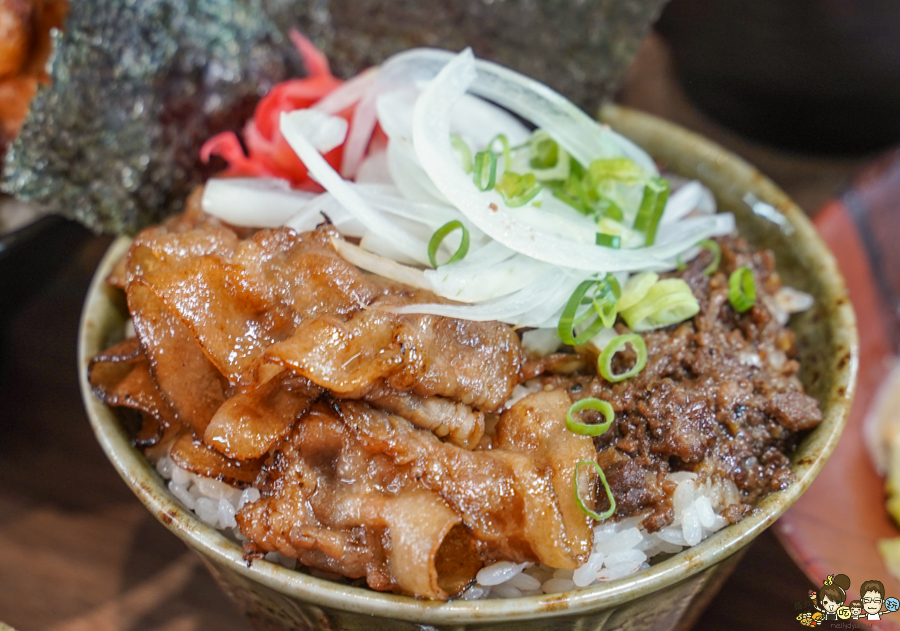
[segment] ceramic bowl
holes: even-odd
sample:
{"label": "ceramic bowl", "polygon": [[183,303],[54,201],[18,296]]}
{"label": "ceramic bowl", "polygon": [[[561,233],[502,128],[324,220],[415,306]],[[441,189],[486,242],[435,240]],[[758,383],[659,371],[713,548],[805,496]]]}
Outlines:
{"label": "ceramic bowl", "polygon": [[452,629],[488,629],[524,631],[532,629],[584,630],[623,629],[659,631],[689,626],[736,563],[741,550],[772,523],[806,490],[833,450],[845,423],[854,388],[858,351],[854,315],[834,259],[802,212],[773,184],[751,166],[703,138],[645,114],[611,106],[600,112],[603,120],[645,148],[670,171],[703,181],[714,193],[721,208],[736,214],[740,232],[758,247],[771,248],[776,254],[779,272],[786,283],[814,295],[815,308],[792,319],[803,361],[801,377],[808,392],[822,403],[823,422],[803,440],[791,463],[796,479],[787,489],[767,496],[740,523],[722,529],[703,542],[631,576],[600,585],[564,593],[507,600],[432,602],[337,584],[262,561],[246,565],[239,546],[200,521],[169,494],[161,478],[133,446],[114,413],[93,396],[85,379],[88,358],[121,337],[126,314],[122,295],[104,285],[104,277],[129,245],[125,238],[115,242],[98,269],[84,306],[79,339],[79,368],[84,403],[98,441],[123,479],[153,514],[202,558],[218,582],[258,629],[322,629],[354,631]]}

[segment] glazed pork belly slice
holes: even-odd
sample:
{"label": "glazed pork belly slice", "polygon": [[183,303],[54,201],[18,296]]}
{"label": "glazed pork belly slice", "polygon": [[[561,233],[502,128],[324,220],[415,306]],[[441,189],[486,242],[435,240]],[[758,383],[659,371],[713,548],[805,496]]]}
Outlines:
{"label": "glazed pork belly slice", "polygon": [[383,383],[372,388],[365,396],[365,400],[373,406],[386,412],[400,416],[408,420],[418,428],[427,430],[455,445],[468,449],[475,449],[484,434],[484,414],[467,405],[447,398],[435,396],[425,397],[412,393],[392,390]]}
{"label": "glazed pork belly slice", "polygon": [[[150,363],[144,354],[137,338],[131,337],[92,358],[88,368],[89,381],[95,394],[106,404],[113,407],[124,407],[141,411],[143,424],[135,437],[136,446],[144,448],[152,461],[169,453],[180,467],[196,474],[221,480],[237,486],[246,486],[253,482],[261,469],[261,460],[232,459],[212,449],[198,440],[186,425],[181,422],[161,393],[150,369]],[[185,375],[185,381],[190,383],[189,375]]]}
{"label": "glazed pork belly slice", "polygon": [[109,407],[124,407],[137,410],[167,426],[176,422],[174,415],[162,396],[150,371],[149,364],[136,337],[131,337],[92,357],[88,366],[88,380],[95,395]]}
{"label": "glazed pork belly slice", "polygon": [[394,462],[411,467],[424,486],[438,493],[462,519],[479,543],[482,557],[488,560],[539,561],[557,568],[574,569],[586,560],[590,547],[590,519],[574,506],[573,467],[577,461],[593,458],[595,453],[591,439],[571,434],[565,427],[565,411],[570,404],[568,396],[561,392],[531,394],[501,416],[498,427],[502,448],[470,451],[440,441],[431,433],[418,430],[405,420],[354,401],[336,401],[342,420],[367,451],[386,455]]}
{"label": "glazed pork belly slice", "polygon": [[470,584],[481,565],[470,536],[455,513],[438,494],[426,489],[415,477],[414,469],[364,449],[330,407],[319,403],[295,427],[290,437],[275,451],[263,470],[262,499],[247,505],[236,515],[242,533],[251,540],[245,548],[249,556],[274,551],[300,560],[304,565],[354,578],[365,578],[369,586],[376,590],[393,591],[419,597],[445,600]]}
{"label": "glazed pork belly slice", "polygon": [[[244,386],[256,380],[257,359],[268,349],[267,358],[287,366],[340,395],[361,395],[383,377],[393,390],[452,397],[482,409],[499,409],[517,381],[521,355],[517,336],[506,326],[495,323],[478,323],[431,316],[397,316],[367,308],[384,300],[393,303],[435,299],[430,294],[375,279],[340,258],[330,243],[336,233],[326,225],[313,232],[298,234],[288,229],[264,230],[239,243],[230,257],[213,254],[171,261],[156,253],[149,242],[133,250],[129,261],[136,271],[132,283],[142,282],[190,329],[211,361],[232,385]],[[325,350],[304,344],[309,336],[328,343],[328,352],[335,351],[331,360],[323,357]],[[367,352],[346,366],[349,356],[345,345],[366,347]]]}
{"label": "glazed pork belly slice", "polygon": [[209,360],[193,335],[181,319],[171,312],[144,282],[142,277],[136,279],[129,284],[127,292],[129,307],[142,348],[149,361],[149,367],[163,399],[168,403],[175,417],[197,435],[201,436],[215,413],[225,400],[228,383],[219,371]]}
{"label": "glazed pork belly slice", "polygon": [[374,309],[359,311],[345,321],[332,317],[320,317],[303,322],[289,339],[266,350],[266,359],[290,369],[344,398],[357,398],[365,395],[383,382],[394,391],[409,391],[425,397],[436,396],[451,398],[485,411],[500,410],[518,382],[522,356],[518,338],[508,326],[494,322],[474,322],[428,315],[397,315]]}
{"label": "glazed pork belly slice", "polygon": [[255,385],[238,392],[228,399],[218,408],[203,435],[203,441],[229,457],[244,460],[250,460],[262,457],[272,448],[287,438],[295,422],[302,417],[323,391],[305,379],[298,377],[289,371],[282,370],[260,385]]}
{"label": "glazed pork belly slice", "polygon": [[361,401],[336,400],[319,403],[296,425],[290,437],[275,450],[263,470],[260,500],[244,507],[237,517],[242,533],[251,540],[246,549],[249,556],[274,551],[299,559],[302,564],[354,578],[365,576],[369,587],[423,597],[446,599],[466,587],[485,560],[540,561],[559,568],[574,569],[585,561],[591,549],[590,519],[575,505],[573,485],[575,462],[594,457],[592,439],[566,431],[565,413],[571,401],[563,391],[532,394],[504,413],[498,424],[498,447],[489,451],[467,450],[438,440],[432,433],[417,429],[404,419],[372,408]]}

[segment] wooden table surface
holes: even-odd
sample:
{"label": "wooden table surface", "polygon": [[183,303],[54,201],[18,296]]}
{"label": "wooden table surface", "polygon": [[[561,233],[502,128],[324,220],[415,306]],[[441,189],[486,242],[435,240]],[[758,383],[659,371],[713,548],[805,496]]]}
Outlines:
{"label": "wooden table surface", "polygon": [[[76,376],[75,343],[80,310],[91,274],[110,239],[91,236],[72,224],[65,228],[69,244],[80,244],[58,274],[37,293],[11,304],[9,296],[0,296],[0,574],[0,620],[19,630],[85,631],[202,630],[238,631],[248,629],[194,555],[150,515],[120,480],[94,440],[81,403]],[[752,544],[736,570],[693,627],[698,630],[798,629],[792,607],[813,586],[769,531]],[[649,41],[622,92],[622,100],[688,124],[740,150],[742,142],[717,129],[678,98],[677,88],[666,74],[665,49],[657,39]],[[866,160],[820,161],[791,158],[753,146],[745,153],[810,209],[823,202]]]}

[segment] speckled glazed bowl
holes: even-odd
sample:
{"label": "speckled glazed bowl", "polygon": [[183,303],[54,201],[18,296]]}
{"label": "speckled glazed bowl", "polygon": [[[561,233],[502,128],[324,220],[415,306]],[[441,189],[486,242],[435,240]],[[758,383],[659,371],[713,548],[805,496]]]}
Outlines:
{"label": "speckled glazed bowl", "polygon": [[247,567],[239,546],[204,524],[170,495],[160,477],[131,443],[113,412],[93,396],[85,378],[88,358],[121,337],[125,315],[123,298],[102,282],[113,264],[129,246],[126,239],[114,243],[97,272],[84,307],[79,340],[79,370],[86,409],[99,442],[120,475],[155,516],[202,557],[221,586],[259,629],[318,629],[359,631],[445,629],[488,629],[524,631],[531,629],[586,630],[626,629],[660,631],[687,627],[700,612],[740,557],[740,551],[783,513],[806,490],[832,452],[844,426],[854,389],[857,360],[855,319],[834,260],[804,215],[784,194],[754,168],[705,139],[647,115],[610,106],[600,114],[606,122],[647,149],[671,171],[702,181],[714,192],[721,208],[735,213],[741,233],[757,246],[774,249],[784,282],[814,295],[817,306],[792,320],[803,362],[801,377],[809,393],[821,401],[824,422],[806,437],[792,460],[796,481],[785,490],[769,495],[740,523],[727,527],[697,545],[632,576],[596,586],[564,593],[508,600],[431,602],[332,583],[260,560]]}

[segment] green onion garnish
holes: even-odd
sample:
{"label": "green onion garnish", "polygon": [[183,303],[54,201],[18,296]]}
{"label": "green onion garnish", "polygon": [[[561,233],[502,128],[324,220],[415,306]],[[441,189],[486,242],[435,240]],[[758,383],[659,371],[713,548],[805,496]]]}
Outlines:
{"label": "green onion garnish", "polygon": [[[636,375],[645,367],[647,360],[647,352],[646,345],[642,337],[636,334],[628,334],[618,336],[612,340],[605,346],[598,359],[598,371],[608,382],[618,382]],[[622,373],[614,374],[611,367],[612,360],[615,354],[624,348],[629,342],[633,347],[637,357],[635,363],[631,369]]]}
{"label": "green onion garnish", "polygon": [[452,147],[459,153],[460,161],[465,173],[471,173],[473,169],[471,151],[467,143],[457,134],[451,134],[450,137]]}
{"label": "green onion garnish", "polygon": [[651,288],[660,279],[657,273],[647,271],[631,276],[626,283],[622,291],[621,297],[619,301],[619,310],[622,311],[636,304],[644,298]]}
{"label": "green onion garnish", "polygon": [[[575,346],[584,344],[601,330],[613,326],[617,312],[617,306],[621,290],[618,282],[613,275],[608,274],[601,280],[589,280],[581,282],[567,302],[565,306],[558,325],[558,334],[563,343]],[[592,316],[596,317],[585,330],[576,335],[574,329],[589,320]],[[579,315],[578,311],[581,306],[588,305],[593,306]],[[586,296],[593,288],[593,293],[590,297]]]}
{"label": "green onion garnish", "polygon": [[573,328],[584,320],[576,321],[576,314],[587,292],[599,282],[595,280],[588,280],[579,284],[566,304],[558,325],[558,333],[562,342],[573,346],[584,344],[603,328],[603,323],[599,315],[589,327],[579,335],[575,335]]}
{"label": "green onion garnish", "polygon": [[612,158],[610,159],[598,159],[591,162],[588,168],[588,173],[591,186],[594,188],[598,187],[603,182],[611,180],[628,184],[635,184],[639,182],[644,175],[643,170],[634,162],[626,158]]}
{"label": "green onion garnish", "polygon": [[699,303],[693,294],[689,286],[682,278],[671,278],[655,282],[640,300],[624,309],[619,308],[623,319],[633,331],[638,332],[648,331],[684,321],[699,313]]}
{"label": "green onion garnish", "polygon": [[620,206],[608,198],[604,197],[600,197],[594,207],[604,218],[606,218],[621,222],[624,218],[624,214]]}
{"label": "green onion garnish", "polygon": [[713,275],[718,269],[721,259],[721,249],[718,243],[711,239],[705,239],[696,244],[701,248],[709,250],[712,253],[713,259],[709,265],[703,270],[704,275],[709,276]]}
{"label": "green onion garnish", "polygon": [[[594,460],[581,460],[576,463],[573,479],[574,479],[574,492],[576,502],[580,510],[596,521],[602,521],[612,516],[615,512],[616,506],[616,502],[602,469]],[[600,514],[588,509],[581,497],[579,489],[578,478],[580,468],[587,465],[592,466],[596,472],[600,480],[603,485],[610,503],[610,508]]]}
{"label": "green onion garnish", "polygon": [[511,154],[509,142],[507,138],[504,134],[499,134],[489,142],[486,149],[493,152],[493,144],[498,141],[502,144],[502,155],[504,159],[504,172],[509,170],[511,162]]}
{"label": "green onion garnish", "polygon": [[547,170],[557,166],[560,154],[558,145],[550,136],[545,133],[538,135],[537,131],[532,137],[530,157],[530,166],[535,169]]}
{"label": "green onion garnish", "polygon": [[552,192],[553,196],[562,201],[584,215],[592,215],[593,211],[591,206],[585,203],[580,193],[580,184],[575,180],[567,181],[562,183],[554,182],[548,182],[548,186]]}
{"label": "green onion garnish", "polygon": [[596,244],[599,245],[616,249],[620,249],[621,245],[621,237],[617,235],[612,235],[598,232],[596,235]]}
{"label": "green onion garnish", "polygon": [[756,298],[756,293],[754,277],[751,271],[748,267],[744,266],[734,271],[729,278],[729,288],[728,297],[731,304],[736,311],[740,313],[746,312],[755,304]]}
{"label": "green onion garnish", "polygon": [[669,183],[662,178],[652,177],[645,186],[642,200],[634,224],[634,230],[645,234],[645,245],[650,246],[655,242],[656,232],[669,195]]}
{"label": "green onion garnish", "polygon": [[452,263],[463,259],[467,253],[469,246],[470,237],[469,232],[465,226],[458,220],[454,220],[449,222],[438,229],[430,239],[428,247],[428,253],[429,259],[433,267],[437,268],[438,264],[436,257],[438,249],[445,238],[452,232],[456,230],[462,230],[462,236],[460,246],[454,254],[444,264]]}
{"label": "green onion garnish", "polygon": [[[609,402],[595,398],[586,398],[578,401],[569,408],[566,418],[566,426],[569,431],[577,434],[591,436],[598,436],[607,431],[615,419],[614,410]],[[573,414],[580,412],[587,409],[593,410],[602,413],[606,420],[604,423],[594,424],[588,424],[577,421],[573,418]]]}
{"label": "green onion garnish", "polygon": [[616,316],[618,311],[618,302],[621,295],[621,288],[616,278],[611,274],[607,274],[598,284],[593,297],[592,302],[594,309],[605,328],[611,328],[615,323]]}
{"label": "green onion garnish", "polygon": [[496,179],[497,163],[497,156],[492,152],[487,150],[476,152],[474,160],[474,181],[479,190],[484,191],[490,190],[494,187]]}
{"label": "green onion garnish", "polygon": [[505,171],[494,188],[501,194],[506,205],[510,207],[519,207],[525,204],[535,197],[543,187],[530,172],[522,175],[509,171]]}

